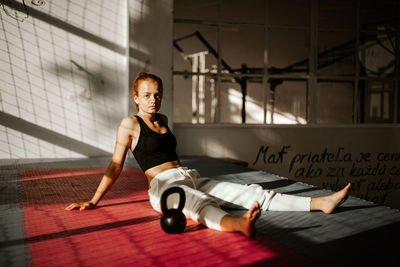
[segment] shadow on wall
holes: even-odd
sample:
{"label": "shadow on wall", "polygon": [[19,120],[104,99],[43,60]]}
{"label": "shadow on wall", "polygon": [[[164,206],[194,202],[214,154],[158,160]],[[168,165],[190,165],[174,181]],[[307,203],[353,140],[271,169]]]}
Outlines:
{"label": "shadow on wall", "polygon": [[[22,119],[13,116],[3,112],[0,112],[0,117],[3,126],[8,127],[25,134],[36,138],[45,140],[50,143],[55,144],[62,148],[71,150],[82,155],[90,157],[107,156],[111,156],[111,153],[97,148],[97,147],[76,140],[67,136],[61,135],[54,131],[49,130],[45,128],[34,124]],[[25,143],[30,141],[24,141],[22,149],[28,150],[30,146]],[[27,151],[25,151],[25,155],[27,155]]]}
{"label": "shadow on wall", "polygon": [[[0,18],[4,26],[1,40],[7,44],[7,50],[0,59],[5,71],[2,76],[1,99],[2,118],[6,118],[0,131],[7,137],[1,141],[0,158],[93,156],[108,155],[112,151],[115,135],[115,130],[121,119],[127,114],[126,65],[126,7],[124,1],[112,1],[105,6],[101,3],[92,3],[88,7],[86,2],[82,3],[62,2],[49,2],[41,7],[10,0],[2,2],[3,7],[0,13]],[[28,13],[22,22],[11,15]]]}
{"label": "shadow on wall", "polygon": [[[79,82],[80,86],[71,94],[68,96],[71,101],[79,102],[98,101],[108,100],[119,101],[124,98],[129,97],[127,93],[118,92],[114,89],[123,87],[123,81],[116,79],[115,76],[123,78],[124,74],[121,70],[116,70],[111,66],[107,65],[102,62],[93,70],[89,70],[86,66],[85,62],[88,59],[84,58],[80,60],[76,59],[71,59],[70,64],[58,65],[54,64],[44,67],[51,73],[57,73],[59,79],[67,81],[73,75],[73,79]],[[116,113],[111,113],[106,109],[99,109],[95,113],[105,120],[109,120],[115,122],[119,122],[121,119],[120,114]]]}

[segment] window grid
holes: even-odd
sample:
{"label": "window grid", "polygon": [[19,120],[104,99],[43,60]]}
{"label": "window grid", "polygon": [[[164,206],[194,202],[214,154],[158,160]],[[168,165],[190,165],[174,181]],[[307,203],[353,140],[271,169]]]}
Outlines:
{"label": "window grid", "polygon": [[[360,114],[359,92],[359,85],[360,81],[394,81],[394,98],[393,112],[394,114],[392,123],[398,123],[398,116],[399,112],[398,108],[399,72],[399,55],[395,59],[395,76],[391,77],[372,77],[359,75],[359,60],[356,58],[354,66],[354,75],[345,77],[336,75],[325,75],[317,74],[315,69],[303,75],[279,74],[273,74],[268,71],[268,59],[264,57],[264,69],[263,73],[244,74],[238,73],[223,73],[221,65],[221,55],[223,52],[221,46],[221,29],[235,25],[239,27],[262,28],[265,30],[265,43],[268,44],[268,38],[267,29],[276,29],[309,30],[311,37],[313,31],[317,38],[319,32],[332,32],[355,33],[356,35],[354,42],[355,49],[354,54],[357,58],[360,46],[360,34],[394,33],[398,37],[395,41],[397,45],[397,52],[399,49],[398,29],[381,30],[361,29],[360,24],[360,10],[362,2],[358,1],[354,2],[354,15],[356,22],[356,27],[352,29],[342,28],[336,28],[318,27],[318,0],[310,0],[310,8],[311,26],[298,26],[270,24],[268,21],[268,15],[265,18],[265,24],[253,23],[240,23],[224,21],[221,20],[221,1],[218,1],[218,17],[217,21],[209,20],[174,18],[174,24],[182,24],[205,25],[217,28],[218,32],[218,64],[217,73],[204,72],[206,73],[197,72],[174,70],[173,74],[177,76],[181,75],[188,76],[196,75],[210,77],[217,77],[217,88],[220,88],[220,84],[221,78],[226,77],[234,78],[237,77],[258,77],[263,79],[264,89],[264,94],[268,86],[266,81],[271,78],[296,79],[307,81],[311,92],[308,97],[307,105],[308,113],[308,124],[312,124],[316,123],[315,116],[316,116],[315,101],[309,98],[315,98],[317,82],[324,81],[349,81],[354,82],[353,105],[353,112],[352,123],[363,123]],[[318,39],[311,39],[312,45],[316,46],[311,52],[310,63],[317,58],[317,45]],[[264,96],[264,124],[268,124],[267,119],[268,96]],[[265,6],[266,14],[268,14],[268,6],[269,1],[265,1]],[[267,44],[265,46],[264,56],[268,54]],[[400,4],[398,8],[397,16],[400,17]],[[220,122],[219,116],[217,121]]]}

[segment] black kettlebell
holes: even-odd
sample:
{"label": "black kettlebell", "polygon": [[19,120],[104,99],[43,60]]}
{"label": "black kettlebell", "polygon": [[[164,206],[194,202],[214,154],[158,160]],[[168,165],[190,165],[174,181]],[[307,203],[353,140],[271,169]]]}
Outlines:
{"label": "black kettlebell", "polygon": [[[183,189],[179,187],[172,187],[163,192],[161,199],[161,209],[163,214],[160,221],[163,230],[168,233],[182,233],[186,226],[186,218],[182,211],[185,204],[185,194]],[[167,209],[167,199],[169,195],[174,193],[179,193],[180,199],[178,209]]]}

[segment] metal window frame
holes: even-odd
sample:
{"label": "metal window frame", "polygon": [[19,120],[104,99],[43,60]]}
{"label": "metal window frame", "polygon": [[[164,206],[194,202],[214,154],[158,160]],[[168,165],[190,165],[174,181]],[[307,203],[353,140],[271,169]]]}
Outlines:
{"label": "metal window frame", "polygon": [[[363,124],[360,117],[359,82],[368,80],[394,82],[394,116],[393,123],[399,123],[399,105],[400,56],[397,56],[395,60],[395,77],[371,77],[359,75],[360,67],[360,63],[355,59],[355,76],[319,75],[317,71],[318,57],[318,33],[326,31],[333,32],[356,32],[356,47],[355,54],[358,55],[360,48],[360,33],[378,33],[382,31],[378,30],[362,30],[360,27],[360,17],[361,1],[356,2],[356,29],[332,28],[318,28],[318,14],[319,0],[310,0],[310,26],[298,26],[269,24],[269,0],[265,0],[265,24],[234,22],[226,22],[221,19],[222,0],[218,0],[217,21],[211,20],[185,19],[174,18],[174,23],[178,23],[202,25],[213,26],[217,28],[217,44],[218,60],[217,73],[203,73],[183,71],[173,71],[173,75],[197,75],[216,76],[216,91],[218,100],[216,114],[217,119],[216,124],[220,123],[221,109],[220,97],[221,91],[221,82],[222,78],[248,77],[259,77],[263,79],[264,101],[264,116],[262,125],[275,125],[272,123],[268,123],[268,107],[269,103],[268,88],[268,80],[271,78],[277,78],[291,80],[303,80],[308,82],[307,89],[307,101],[306,105],[307,125],[313,125],[317,124],[317,85],[319,81],[350,81],[354,82],[353,103],[353,111],[352,124]],[[260,74],[222,73],[221,56],[223,52],[221,44],[221,32],[224,27],[231,27],[233,26],[259,28],[264,28],[264,73]],[[268,72],[268,29],[276,29],[305,30],[309,30],[310,34],[309,68],[309,72],[305,74],[273,74]],[[400,36],[396,33],[396,55],[400,54]],[[398,6],[398,12],[400,15],[400,3]],[[400,28],[400,16],[399,14],[398,24]]]}

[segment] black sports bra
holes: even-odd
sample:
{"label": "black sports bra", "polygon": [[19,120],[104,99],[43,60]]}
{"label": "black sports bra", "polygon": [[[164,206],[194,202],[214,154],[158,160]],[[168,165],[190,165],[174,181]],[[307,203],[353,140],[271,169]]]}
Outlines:
{"label": "black sports bra", "polygon": [[144,172],[148,169],[161,164],[167,162],[178,160],[178,157],[176,151],[176,138],[165,123],[163,119],[156,113],[156,119],[163,125],[167,127],[167,132],[163,134],[157,133],[150,129],[144,121],[139,116],[135,115],[140,125],[140,133],[138,141],[135,148],[132,152],[139,165]]}

